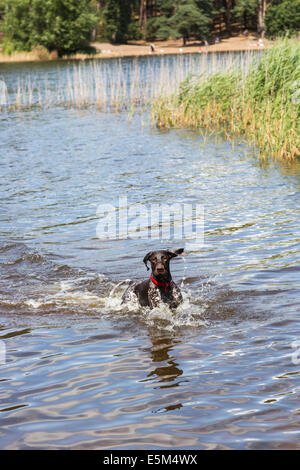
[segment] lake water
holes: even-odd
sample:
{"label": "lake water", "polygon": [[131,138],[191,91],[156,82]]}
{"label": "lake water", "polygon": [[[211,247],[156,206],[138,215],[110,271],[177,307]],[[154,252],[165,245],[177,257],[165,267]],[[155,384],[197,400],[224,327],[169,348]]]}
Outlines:
{"label": "lake water", "polygon": [[[158,130],[146,113],[104,112],[94,107],[75,109],[70,106],[37,107],[0,114],[0,173],[1,177],[0,242],[0,448],[6,449],[299,449],[300,415],[300,280],[299,251],[300,164],[259,163],[254,152],[242,143],[232,144],[220,136],[202,136],[200,132],[185,130]],[[127,237],[98,238],[103,222],[98,208],[106,204],[117,207],[121,197],[126,198],[128,207],[181,204],[204,208],[204,244],[195,244],[187,238],[152,239],[145,224]],[[146,279],[149,275],[142,261],[145,254],[152,249],[186,247],[186,255],[170,261],[173,278],[183,291],[184,303],[175,313],[166,309],[136,309],[121,305],[121,296],[129,279]],[[11,94],[20,77],[33,70],[41,76],[47,72],[55,85],[57,65],[1,65],[0,74]],[[131,63],[126,58],[121,66]]]}

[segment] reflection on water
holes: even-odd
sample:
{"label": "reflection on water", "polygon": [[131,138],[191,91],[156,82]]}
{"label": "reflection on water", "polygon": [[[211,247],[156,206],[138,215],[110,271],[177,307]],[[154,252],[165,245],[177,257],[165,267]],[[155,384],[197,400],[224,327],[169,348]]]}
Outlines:
{"label": "reflection on water", "polygon": [[[241,143],[233,148],[228,142],[210,137],[205,139],[196,132],[177,130],[161,132],[149,124],[145,115],[128,120],[126,115],[52,108],[45,111],[1,115],[0,142],[1,199],[0,268],[0,340],[5,346],[5,363],[0,364],[1,429],[0,442],[2,449],[222,449],[276,449],[299,448],[299,364],[296,359],[299,337],[299,165],[280,166],[273,163],[263,166],[245,154],[247,148]],[[166,308],[152,310],[121,305],[121,296],[128,280],[148,278],[142,258],[152,248],[184,246],[182,240],[161,241],[144,238],[100,240],[96,235],[98,205],[103,203],[116,204],[120,195],[126,195],[131,204],[177,203],[202,204],[205,210],[205,245],[188,250],[187,256],[172,260],[171,271],[183,294],[184,303],[175,313]]]}

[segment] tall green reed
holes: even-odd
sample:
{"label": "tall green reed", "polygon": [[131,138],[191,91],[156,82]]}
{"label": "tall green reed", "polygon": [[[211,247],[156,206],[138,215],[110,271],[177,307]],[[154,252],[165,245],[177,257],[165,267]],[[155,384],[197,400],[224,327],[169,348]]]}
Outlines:
{"label": "tall green reed", "polygon": [[[170,57],[166,56],[132,60],[92,60],[70,64],[68,66],[58,67],[55,74],[40,73],[21,75],[15,81],[15,85],[10,86],[7,107],[1,111],[10,111],[37,108],[47,108],[60,105],[72,108],[79,108],[94,106],[103,111],[120,111],[125,109],[131,112],[135,109],[149,106],[160,96],[169,97],[179,89],[180,84],[190,74],[198,74],[203,72],[207,75],[215,73],[219,70],[232,66],[234,59],[234,54],[226,54],[181,55]],[[246,63],[250,56],[246,55]]]}
{"label": "tall green reed", "polygon": [[251,145],[255,145],[261,158],[266,159],[270,157],[283,160],[292,160],[300,156],[300,43],[290,40],[279,41],[273,48],[264,52],[262,57],[255,58],[244,67],[237,63],[223,71],[207,76],[190,76],[181,83],[179,90],[172,95],[167,97],[161,95],[156,101],[152,108],[153,117],[156,121],[158,126],[179,126],[200,127],[205,129],[220,130],[232,138],[239,136],[244,136]]}

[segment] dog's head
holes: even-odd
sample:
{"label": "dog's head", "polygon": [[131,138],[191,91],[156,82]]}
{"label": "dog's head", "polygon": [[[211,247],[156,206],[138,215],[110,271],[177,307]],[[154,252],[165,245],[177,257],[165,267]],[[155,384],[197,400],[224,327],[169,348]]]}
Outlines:
{"label": "dog's head", "polygon": [[183,253],[184,249],[180,248],[181,249],[169,250],[151,251],[147,253],[143,260],[143,261],[149,271],[148,261],[150,261],[153,274],[157,277],[162,279],[167,278],[170,274],[169,264],[171,259]]}

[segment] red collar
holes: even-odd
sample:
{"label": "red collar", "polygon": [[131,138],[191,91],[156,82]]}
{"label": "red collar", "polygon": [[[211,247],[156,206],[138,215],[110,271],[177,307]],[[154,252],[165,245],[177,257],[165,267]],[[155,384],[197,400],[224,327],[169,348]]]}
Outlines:
{"label": "red collar", "polygon": [[150,277],[150,278],[153,283],[160,287],[163,287],[165,291],[166,295],[168,292],[168,290],[173,283],[172,279],[170,282],[160,282],[154,279],[152,275],[152,273]]}

